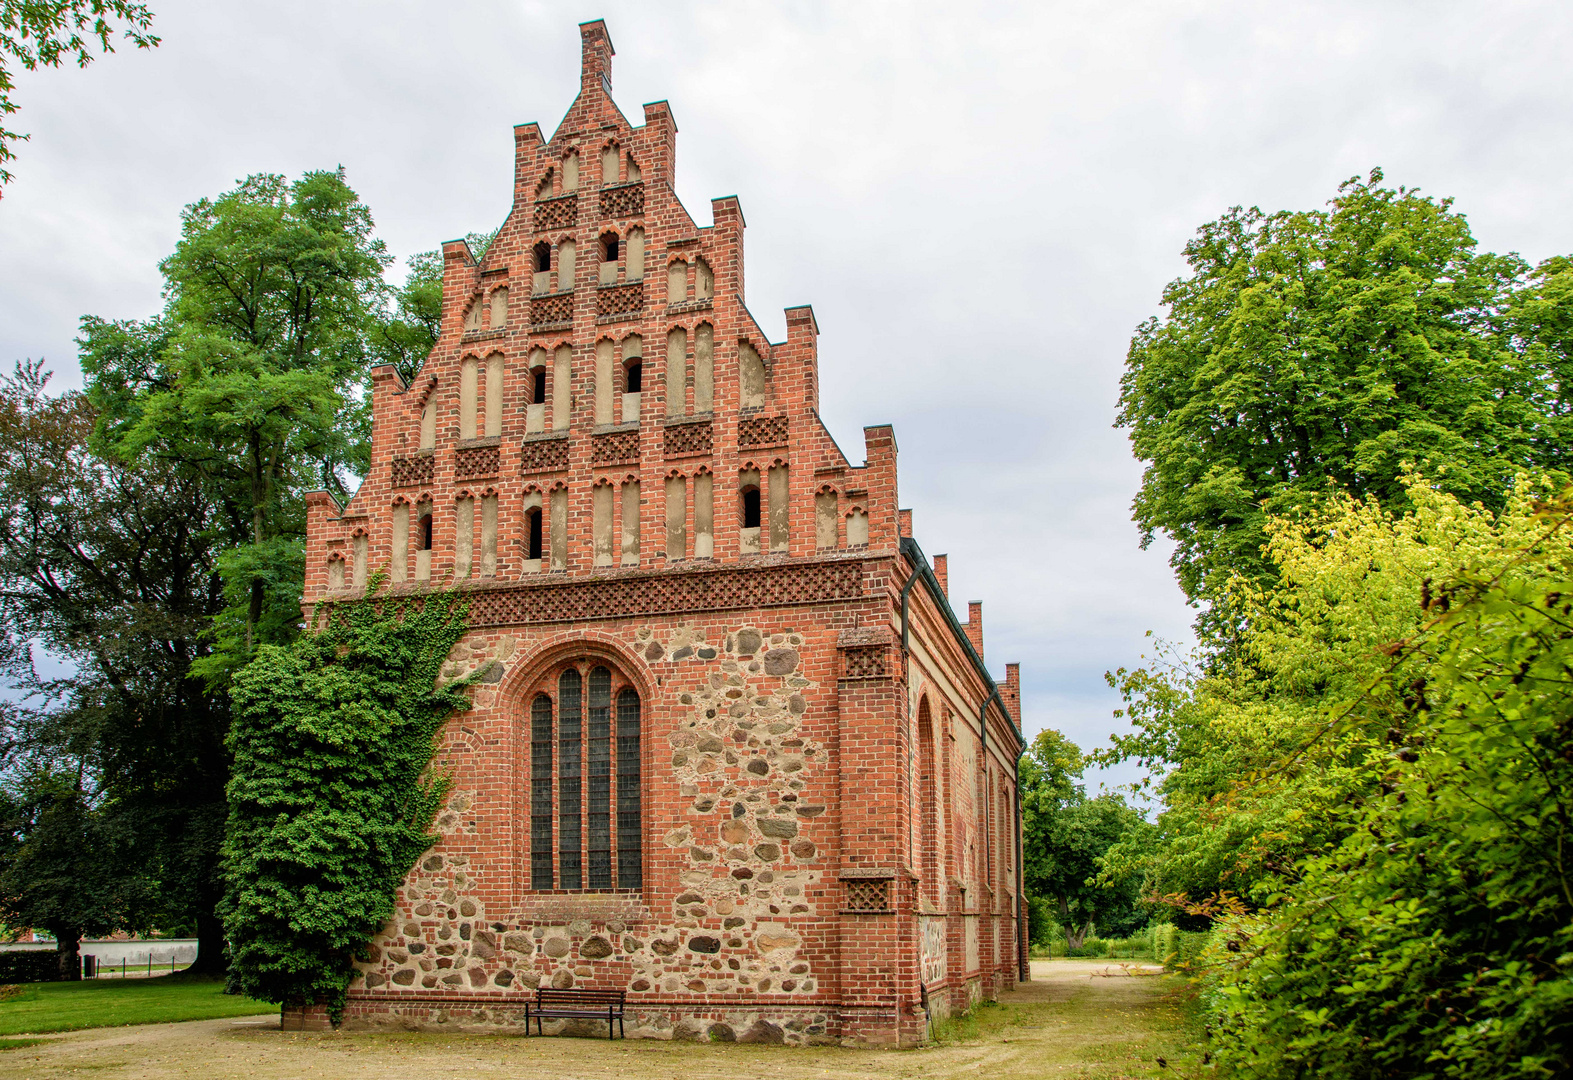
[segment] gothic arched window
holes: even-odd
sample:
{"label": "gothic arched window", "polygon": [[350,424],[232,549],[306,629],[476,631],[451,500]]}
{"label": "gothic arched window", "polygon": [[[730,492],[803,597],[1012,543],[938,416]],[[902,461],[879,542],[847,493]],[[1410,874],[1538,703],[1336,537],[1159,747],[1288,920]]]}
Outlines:
{"label": "gothic arched window", "polygon": [[598,659],[581,659],[558,665],[540,681],[529,700],[531,821],[530,877],[532,890],[605,890],[642,888],[641,708],[639,694],[626,677]]}

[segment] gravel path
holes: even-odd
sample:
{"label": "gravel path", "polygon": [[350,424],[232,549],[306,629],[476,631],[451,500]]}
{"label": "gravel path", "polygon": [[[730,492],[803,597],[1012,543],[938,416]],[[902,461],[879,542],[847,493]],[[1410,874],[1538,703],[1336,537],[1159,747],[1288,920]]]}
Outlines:
{"label": "gravel path", "polygon": [[994,1080],[1026,1080],[1027,1076],[1116,1077],[1151,1075],[1153,1034],[1163,1027],[1168,991],[1151,966],[1087,961],[1034,961],[1034,980],[1002,998],[1006,1010],[985,1010],[984,1031],[975,1041],[907,1051],[729,1045],[717,1046],[647,1040],[609,1040],[411,1033],[286,1033],[279,1031],[277,1015],[83,1031],[51,1036],[38,1045],[0,1051],[0,1077],[49,1078],[84,1075],[141,1080],[279,1080],[310,1077],[354,1077],[358,1080],[444,1080],[473,1077],[514,1080],[522,1074],[579,1080],[735,1080],[749,1078],[907,1078],[979,1076]]}

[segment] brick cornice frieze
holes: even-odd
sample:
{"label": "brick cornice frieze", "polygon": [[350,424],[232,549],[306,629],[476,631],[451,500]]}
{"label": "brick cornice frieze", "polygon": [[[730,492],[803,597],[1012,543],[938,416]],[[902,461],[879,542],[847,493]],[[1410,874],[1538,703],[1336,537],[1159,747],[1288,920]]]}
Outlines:
{"label": "brick cornice frieze", "polygon": [[[469,624],[473,627],[501,627],[678,613],[762,608],[845,601],[866,596],[864,558],[843,558],[762,562],[757,565],[730,565],[616,573],[580,578],[544,575],[540,581],[461,585],[469,600]],[[394,594],[422,593],[427,589],[399,587]]]}

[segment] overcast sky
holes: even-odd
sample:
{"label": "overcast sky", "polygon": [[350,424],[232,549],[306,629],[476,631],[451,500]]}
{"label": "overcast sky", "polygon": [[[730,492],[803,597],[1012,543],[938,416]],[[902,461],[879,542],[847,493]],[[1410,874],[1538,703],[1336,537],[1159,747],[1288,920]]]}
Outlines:
{"label": "overcast sky", "polygon": [[678,192],[701,226],[714,196],[738,194],[747,219],[747,305],[775,341],[784,338],[783,307],[811,302],[819,322],[823,413],[848,456],[862,460],[862,425],[893,422],[901,450],[900,493],[927,553],[948,553],[955,606],[983,599],[989,668],[1022,662],[1027,734],[1052,725],[1089,748],[1118,726],[1103,671],[1140,662],[1148,632],[1183,642],[1191,619],[1161,550],[1141,551],[1128,508],[1141,474],[1113,420],[1125,352],[1135,324],[1156,313],[1163,284],[1183,273],[1182,247],[1199,226],[1236,204],[1303,209],[1324,204],[1341,180],[1380,164],[1391,182],[1457,198],[1483,248],[1538,258],[1572,251],[1573,7],[1559,2],[1098,3],[530,2],[151,2],[162,47],[120,52],[79,70],[20,73],[10,127],[30,133],[0,204],[0,361],[46,356],[63,387],[80,384],[73,340],[79,316],[147,317],[160,307],[158,262],[173,249],[181,206],[252,173],[343,167],[400,259],[469,232],[496,229],[510,208],[512,124],[535,120],[551,133],[578,89],[578,21],[605,17],[615,46],[614,98],[635,123],[645,101],[669,100],[679,126]]}

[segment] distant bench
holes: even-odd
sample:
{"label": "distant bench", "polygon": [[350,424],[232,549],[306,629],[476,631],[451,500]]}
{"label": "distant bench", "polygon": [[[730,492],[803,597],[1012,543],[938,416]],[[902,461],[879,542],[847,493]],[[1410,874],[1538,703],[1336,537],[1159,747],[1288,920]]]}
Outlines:
{"label": "distant bench", "polygon": [[625,995],[624,991],[584,989],[553,989],[544,987],[537,990],[535,1000],[525,1002],[526,1035],[530,1021],[534,1016],[538,1034],[543,1034],[541,1021],[545,1018],[604,1020],[608,1023],[608,1038],[614,1038],[613,1026],[615,1022],[617,1034],[625,1036],[623,1025]]}

